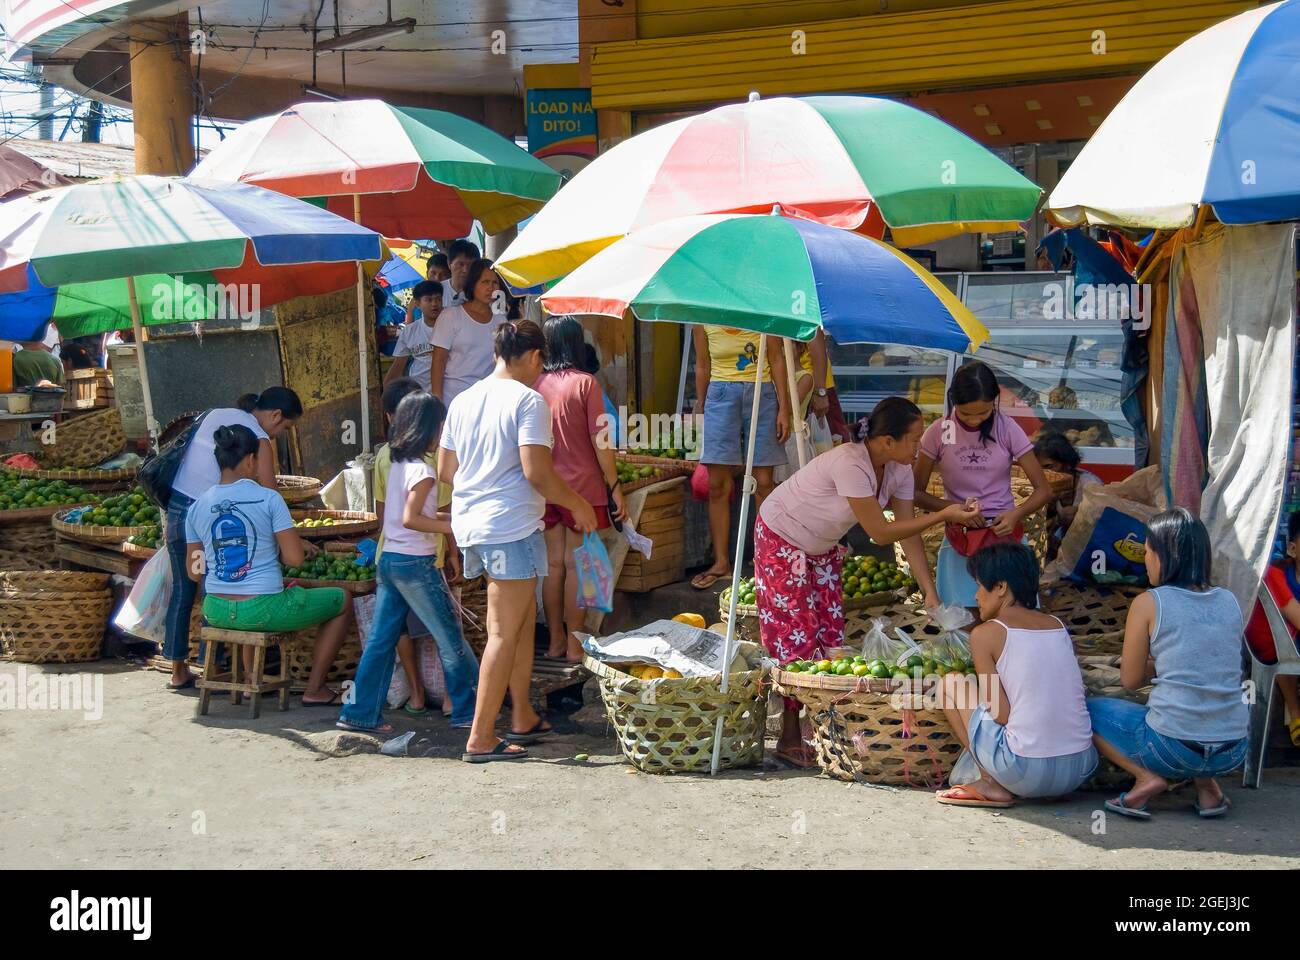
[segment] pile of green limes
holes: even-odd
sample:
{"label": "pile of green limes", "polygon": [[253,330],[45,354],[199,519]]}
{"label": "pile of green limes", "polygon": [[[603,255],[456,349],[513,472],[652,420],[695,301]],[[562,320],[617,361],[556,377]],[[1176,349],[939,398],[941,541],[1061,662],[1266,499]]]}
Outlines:
{"label": "pile of green limes", "polygon": [[375,567],[371,565],[357,565],[356,560],[360,554],[331,553],[321,550],[298,567],[282,566],[283,575],[288,578],[312,580],[326,580],[359,582],[375,580]]}
{"label": "pile of green limes", "polygon": [[129,492],[103,500],[92,509],[82,514],[78,523],[85,525],[91,525],[121,527],[149,525],[158,525],[160,518],[160,510],[148,499],[142,487],[137,486]]}
{"label": "pile of green limes", "polygon": [[81,488],[61,480],[49,480],[30,478],[21,478],[15,473],[5,471],[0,473],[0,510],[18,510],[49,506],[73,505],[93,502],[95,498]]}
{"label": "pile of green limes", "polygon": [[784,668],[788,672],[816,675],[829,675],[915,681],[931,679],[955,672],[974,675],[974,667],[965,660],[955,659],[948,664],[918,655],[911,656],[902,664],[876,659],[868,660],[861,655],[834,659],[806,660],[795,660]]}

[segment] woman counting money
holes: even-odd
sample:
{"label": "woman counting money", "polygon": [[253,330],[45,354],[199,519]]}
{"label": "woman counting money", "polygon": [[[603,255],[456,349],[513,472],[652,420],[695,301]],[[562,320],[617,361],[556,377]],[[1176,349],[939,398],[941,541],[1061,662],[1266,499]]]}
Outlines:
{"label": "woman counting money", "polygon": [[[975,508],[957,503],[921,517],[914,516],[912,467],[924,429],[920,408],[902,397],[890,397],[880,402],[869,416],[865,440],[839,446],[819,456],[778,486],[760,507],[755,526],[755,584],[762,642],[771,655],[783,663],[812,658],[818,651],[843,645],[844,619],[841,592],[841,566],[846,549],[839,542],[856,523],[879,545],[900,542],[928,607],[938,606],[938,597],[919,534],[936,523],[965,523],[978,514]],[[797,702],[787,700],[777,757],[800,768],[813,765],[813,757],[799,735]],[[892,509],[895,520],[886,520],[884,508]]]}

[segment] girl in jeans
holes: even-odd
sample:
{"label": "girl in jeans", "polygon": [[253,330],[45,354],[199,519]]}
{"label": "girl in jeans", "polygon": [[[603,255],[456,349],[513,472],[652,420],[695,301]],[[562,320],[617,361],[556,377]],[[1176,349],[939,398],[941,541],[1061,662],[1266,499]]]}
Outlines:
{"label": "girl in jeans", "polygon": [[[236,407],[210,409],[202,417],[177,471],[166,510],[164,533],[171,568],[172,590],[165,622],[164,656],[173,663],[169,689],[178,690],[193,686],[195,679],[187,667],[191,613],[199,585],[191,579],[188,568],[186,518],[191,504],[221,481],[221,472],[215,456],[215,434],[220,428],[237,425],[247,427],[259,441],[255,481],[272,490],[276,489],[275,458],[272,442],[303,414],[301,401],[293,390],[275,385],[257,394],[246,394],[237,401]],[[315,697],[329,693],[323,689],[323,674],[318,678],[314,670],[308,693]]]}
{"label": "girl in jeans", "polygon": [[1181,507],[1157,515],[1149,524],[1144,557],[1149,578],[1155,587],[1134,599],[1127,618],[1121,664],[1121,682],[1126,689],[1137,690],[1149,681],[1155,682],[1146,706],[1112,698],[1091,698],[1087,701],[1097,747],[1101,754],[1135,777],[1134,787],[1103,805],[1113,813],[1149,820],[1148,801],[1168,789],[1170,780],[1194,780],[1197,796],[1193,809],[1203,818],[1226,814],[1230,804],[1215,778],[1235,770],[1246,758],[1249,714],[1241,686],[1242,613],[1232,592],[1210,585],[1211,559],[1209,535],[1203,523]]}
{"label": "girl in jeans", "polygon": [[450,532],[448,516],[436,512],[435,472],[424,458],[436,445],[446,413],[439,399],[423,391],[407,395],[399,404],[392,423],[391,464],[386,486],[383,533],[385,546],[379,562],[376,606],[370,639],[365,646],[355,679],[353,701],[343,706],[337,726],[342,729],[385,734],[393,732],[393,726],[382,721],[382,710],[394,668],[394,655],[400,634],[411,611],[431,630],[437,643],[452,709],[452,726],[467,729],[473,717],[478,664],[463,635],[447,583],[435,562],[437,550],[435,535]]}
{"label": "girl in jeans", "polygon": [[[547,501],[568,510],[577,529],[588,534],[598,527],[593,508],[557,474],[552,461],[551,415],[545,399],[531,387],[542,374],[546,345],[541,328],[532,321],[505,321],[495,334],[496,371],[457,395],[452,402],[440,443],[439,476],[453,485],[452,528],[464,555],[464,575],[470,579],[486,574],[488,636],[473,723],[462,760],[476,763],[524,758],[528,752],[521,747],[552,731],[530,704],[536,613],[536,583],[547,571],[547,553],[542,531]],[[511,729],[503,741],[493,731],[508,687],[511,695]]]}

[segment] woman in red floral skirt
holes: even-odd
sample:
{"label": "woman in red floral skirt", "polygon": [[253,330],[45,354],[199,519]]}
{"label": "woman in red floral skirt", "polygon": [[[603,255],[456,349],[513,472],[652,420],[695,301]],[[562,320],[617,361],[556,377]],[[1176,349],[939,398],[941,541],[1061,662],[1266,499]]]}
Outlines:
{"label": "woman in red floral skirt", "polygon": [[[921,410],[903,397],[890,397],[880,402],[869,417],[866,438],[860,443],[843,444],[817,457],[783,483],[762,503],[755,526],[755,583],[762,641],[772,656],[785,664],[843,644],[844,620],[841,586],[842,559],[847,549],[839,543],[856,523],[878,544],[900,541],[928,608],[939,603],[920,537],[925,528],[944,522],[962,523],[974,519],[975,508],[954,504],[937,513],[914,516],[912,467],[923,430]],[[787,701],[776,756],[796,766],[810,766],[814,761],[799,732],[797,701]],[[883,516],[885,507],[892,508],[895,518],[892,523]]]}

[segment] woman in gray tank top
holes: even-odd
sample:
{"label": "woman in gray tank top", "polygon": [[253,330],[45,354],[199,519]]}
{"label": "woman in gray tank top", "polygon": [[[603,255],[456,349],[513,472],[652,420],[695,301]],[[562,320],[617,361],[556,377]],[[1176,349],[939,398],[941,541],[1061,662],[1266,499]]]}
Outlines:
{"label": "woman in gray tank top", "polygon": [[1147,802],[1167,789],[1170,780],[1194,779],[1197,795],[1193,808],[1204,818],[1225,814],[1230,804],[1215,778],[1238,768],[1246,756],[1248,715],[1242,684],[1241,663],[1242,613],[1232,593],[1210,585],[1211,553],[1208,533],[1202,523],[1182,507],[1159,514],[1148,526],[1145,563],[1154,588],[1135,598],[1127,617],[1120,678],[1126,689],[1137,690],[1149,681],[1155,684],[1146,706],[1113,698],[1089,698],[1088,705],[1098,752],[1135,777],[1134,787],[1104,805],[1111,812],[1142,819],[1150,818]]}

